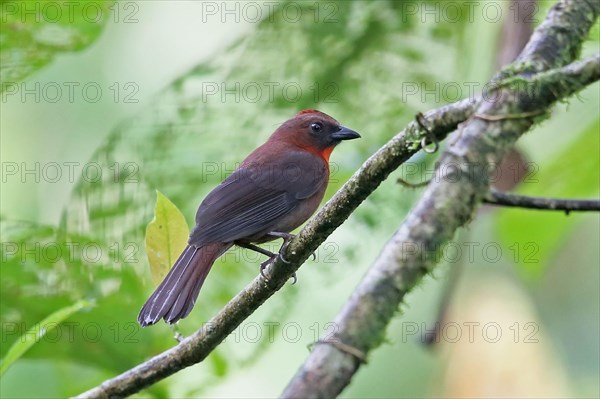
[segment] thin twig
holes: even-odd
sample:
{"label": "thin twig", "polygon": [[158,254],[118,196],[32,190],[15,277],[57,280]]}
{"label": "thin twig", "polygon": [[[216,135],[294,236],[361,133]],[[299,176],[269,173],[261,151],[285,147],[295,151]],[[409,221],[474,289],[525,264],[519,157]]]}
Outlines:
{"label": "thin twig", "polygon": [[426,180],[422,182],[412,183],[405,180],[401,178],[397,178],[396,182],[405,187],[410,189],[414,189],[423,187],[427,186],[430,182],[430,180]]}
{"label": "thin twig", "polygon": [[600,200],[592,199],[562,199],[526,196],[509,193],[504,193],[493,190],[484,198],[483,202],[487,204],[496,206],[515,207],[540,210],[554,210],[563,211],[567,213],[571,212],[596,211],[600,211]]}

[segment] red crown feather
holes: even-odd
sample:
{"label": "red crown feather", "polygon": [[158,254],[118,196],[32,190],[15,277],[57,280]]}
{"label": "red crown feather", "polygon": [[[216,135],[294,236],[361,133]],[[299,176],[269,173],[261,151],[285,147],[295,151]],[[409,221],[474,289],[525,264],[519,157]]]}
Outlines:
{"label": "red crown feather", "polygon": [[295,115],[298,116],[306,114],[317,113],[321,113],[320,111],[313,109],[308,109],[300,111]]}

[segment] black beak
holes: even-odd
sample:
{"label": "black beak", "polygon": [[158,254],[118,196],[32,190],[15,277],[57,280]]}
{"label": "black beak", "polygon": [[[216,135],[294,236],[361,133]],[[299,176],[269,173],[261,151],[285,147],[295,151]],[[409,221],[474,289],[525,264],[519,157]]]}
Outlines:
{"label": "black beak", "polygon": [[338,131],[331,134],[331,138],[336,141],[357,139],[361,137],[358,133],[348,128],[343,126],[339,126],[339,130]]}

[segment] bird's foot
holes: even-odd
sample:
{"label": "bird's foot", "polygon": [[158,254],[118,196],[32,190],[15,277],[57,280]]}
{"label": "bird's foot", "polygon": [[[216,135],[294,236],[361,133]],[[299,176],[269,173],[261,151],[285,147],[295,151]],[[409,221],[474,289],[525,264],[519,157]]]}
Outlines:
{"label": "bird's foot", "polygon": [[[284,241],[278,253],[274,253],[250,243],[240,242],[236,242],[237,245],[260,253],[267,256],[267,260],[261,263],[260,268],[260,274],[268,283],[269,278],[265,271],[268,265],[274,262],[278,255],[283,263],[290,264],[291,262],[286,259],[283,254],[285,253],[290,242],[295,236],[294,234],[282,232],[271,232],[267,234],[275,238],[282,238]],[[297,277],[295,272],[292,276],[293,280],[292,284],[297,283]],[[316,254],[312,253],[313,260],[316,260]]]}
{"label": "bird's foot", "polygon": [[[286,251],[289,244],[289,241],[284,241],[284,243],[280,249],[279,254],[279,256],[283,263],[290,264],[291,262],[285,259],[283,254]],[[294,272],[291,277],[292,279],[293,277],[292,285],[296,284],[297,280],[297,276],[295,272]]]}
{"label": "bird's foot", "polygon": [[284,263],[288,264],[292,263],[290,261],[286,260],[284,256],[283,255],[286,251],[288,247],[290,242],[295,236],[294,234],[283,232],[278,232],[274,231],[269,233],[270,236],[283,239],[283,243],[279,251],[279,256]]}
{"label": "bird's foot", "polygon": [[282,238],[284,241],[284,243],[291,241],[295,236],[294,234],[285,232],[281,232],[273,231],[274,232],[269,232],[268,235],[278,238]]}
{"label": "bird's foot", "polygon": [[[271,257],[262,263],[261,262],[260,269],[260,274],[268,283],[269,279],[265,271],[266,268],[269,264],[274,262],[277,256],[277,254],[273,254],[273,257]],[[292,285],[296,283],[297,281],[297,277],[295,272],[292,276],[293,280]],[[278,255],[280,256],[282,261],[286,263],[291,263],[286,260],[285,260],[281,254]]]}
{"label": "bird's foot", "polygon": [[[269,235],[279,238],[282,238],[284,241],[279,251],[279,254],[283,262],[287,264],[291,263],[292,262],[286,260],[283,255],[286,251],[289,244],[292,239],[296,237],[296,235],[290,233],[276,232],[270,232]],[[316,252],[312,252],[311,254],[313,262],[317,260]]]}
{"label": "bird's foot", "polygon": [[279,251],[279,254],[278,254],[282,261],[283,262],[287,264],[290,264],[291,262],[285,259],[284,255],[283,255],[286,251],[289,244],[289,241],[286,242],[285,241]]}
{"label": "bird's foot", "polygon": [[[264,272],[264,270],[269,263],[274,262],[277,256],[278,255],[283,263],[290,264],[291,262],[284,258],[284,253],[286,252],[290,242],[295,236],[294,234],[283,232],[278,232],[270,232],[269,235],[278,238],[282,238],[284,242],[281,247],[278,254],[273,254],[271,258],[261,264],[261,274],[264,278],[268,280]],[[291,277],[293,279],[292,284],[295,284],[297,281],[297,276],[294,272]],[[313,252],[313,258],[316,259],[316,256]]]}

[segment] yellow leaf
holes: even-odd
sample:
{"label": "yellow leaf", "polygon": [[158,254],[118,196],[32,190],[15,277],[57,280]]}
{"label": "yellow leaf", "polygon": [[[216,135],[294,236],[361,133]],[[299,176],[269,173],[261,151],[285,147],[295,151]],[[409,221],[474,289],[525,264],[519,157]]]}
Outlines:
{"label": "yellow leaf", "polygon": [[183,215],[179,209],[165,196],[161,192],[157,191],[157,198],[153,220],[147,225],[145,239],[146,251],[153,280],[157,286],[161,282],[181,253],[186,245],[189,233],[189,228]]}

